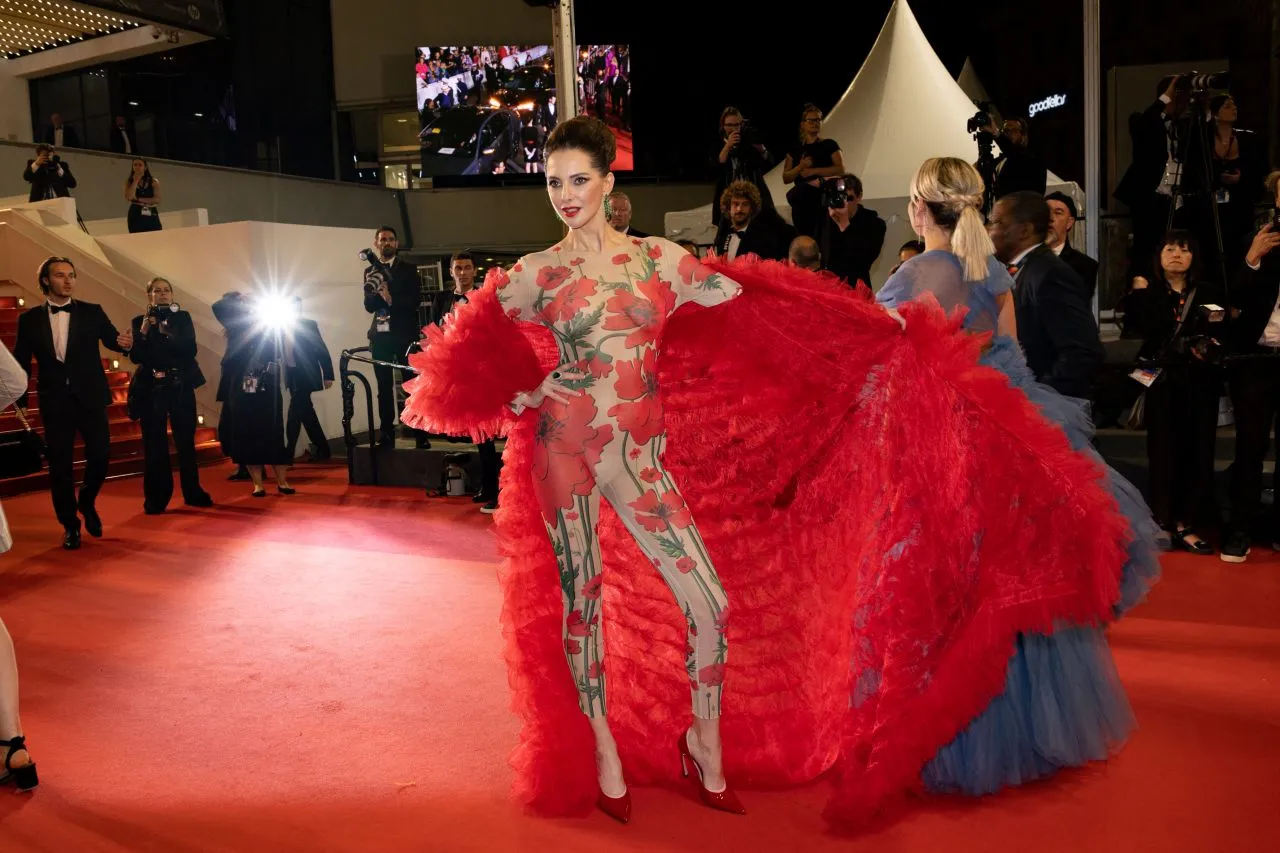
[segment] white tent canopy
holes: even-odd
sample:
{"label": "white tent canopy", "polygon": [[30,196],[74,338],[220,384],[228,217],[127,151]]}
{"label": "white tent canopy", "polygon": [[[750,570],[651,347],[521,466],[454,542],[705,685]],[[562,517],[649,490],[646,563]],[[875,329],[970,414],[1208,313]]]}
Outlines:
{"label": "white tent canopy", "polygon": [[975,103],[990,102],[990,97],[977,74],[970,58],[966,58],[965,62],[956,80],[957,84],[970,100]]}
{"label": "white tent canopy", "polygon": [[[921,163],[932,156],[956,156],[973,162],[977,157],[976,145],[965,126],[976,110],[973,102],[936,56],[905,0],[895,0],[876,42],[848,89],[823,122],[823,136],[839,142],[846,169],[862,178],[865,203],[889,223],[884,252],[873,274],[874,283],[881,284],[896,261],[896,247],[912,236],[905,218],[905,199],[911,178]],[[665,221],[668,237],[708,244],[714,241],[710,204],[694,210],[669,212]],[[781,213],[787,215],[781,163],[766,176],[766,182]],[[1049,188],[1060,189],[1082,200],[1078,188],[1048,173]]]}

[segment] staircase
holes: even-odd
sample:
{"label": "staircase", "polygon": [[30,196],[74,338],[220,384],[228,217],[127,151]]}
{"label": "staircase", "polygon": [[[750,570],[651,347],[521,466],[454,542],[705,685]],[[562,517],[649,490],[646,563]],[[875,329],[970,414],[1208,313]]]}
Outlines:
{"label": "staircase", "polygon": [[[108,478],[140,475],[144,470],[143,443],[140,424],[129,419],[126,409],[127,391],[131,373],[126,368],[130,364],[124,356],[103,360],[113,401],[107,412],[111,439]],[[12,351],[16,343],[18,316],[25,308],[18,305],[19,296],[0,294],[0,340]],[[47,464],[40,472],[20,477],[6,476],[6,472],[0,470],[0,498],[48,488]],[[198,462],[205,464],[222,460],[224,456],[212,427],[198,425],[195,437]],[[32,427],[39,431],[43,427],[36,387],[36,365],[28,365],[32,372],[29,388],[28,417]],[[0,438],[23,428],[11,406],[0,414]],[[83,444],[78,438],[74,457],[76,471],[80,472],[84,467]],[[16,287],[14,282],[0,282],[10,294]],[[170,443],[170,454],[176,468],[176,451]],[[35,303],[28,297],[27,307]]]}

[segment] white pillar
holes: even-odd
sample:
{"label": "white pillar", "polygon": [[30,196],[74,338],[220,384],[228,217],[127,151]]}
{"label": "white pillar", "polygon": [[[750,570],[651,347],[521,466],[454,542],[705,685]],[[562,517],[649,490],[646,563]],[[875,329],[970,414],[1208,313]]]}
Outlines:
{"label": "white pillar", "polygon": [[574,21],[574,0],[558,0],[553,9],[553,43],[559,120],[564,120],[578,115],[577,86],[576,74],[578,59]]}
{"label": "white pillar", "polygon": [[[1100,0],[1083,0],[1084,113],[1085,153],[1085,210],[1086,254],[1099,260],[1100,236],[1100,199],[1105,191],[1101,174],[1100,159],[1101,81],[1100,40]],[[1098,294],[1095,289],[1093,307],[1095,318],[1099,315]]]}
{"label": "white pillar", "polygon": [[32,119],[28,79],[10,74],[9,62],[0,58],[0,140],[19,142],[32,142]]}

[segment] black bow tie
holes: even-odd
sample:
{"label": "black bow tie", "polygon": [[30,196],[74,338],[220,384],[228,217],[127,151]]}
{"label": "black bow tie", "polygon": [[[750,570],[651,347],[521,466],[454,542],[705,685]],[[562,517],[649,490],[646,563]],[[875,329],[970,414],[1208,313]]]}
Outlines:
{"label": "black bow tie", "polygon": [[66,305],[60,306],[49,304],[49,309],[51,314],[56,314],[62,312],[72,312],[73,304],[69,302]]}

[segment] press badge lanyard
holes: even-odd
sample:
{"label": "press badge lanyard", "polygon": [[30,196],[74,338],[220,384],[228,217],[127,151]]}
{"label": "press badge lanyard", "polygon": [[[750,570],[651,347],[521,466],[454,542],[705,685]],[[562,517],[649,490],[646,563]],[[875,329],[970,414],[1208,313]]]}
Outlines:
{"label": "press badge lanyard", "polygon": [[[1162,368],[1137,368],[1128,375],[1149,389],[1162,372]],[[1185,294],[1181,314],[1170,340],[1175,339],[1182,329],[1194,303],[1195,287]]]}

